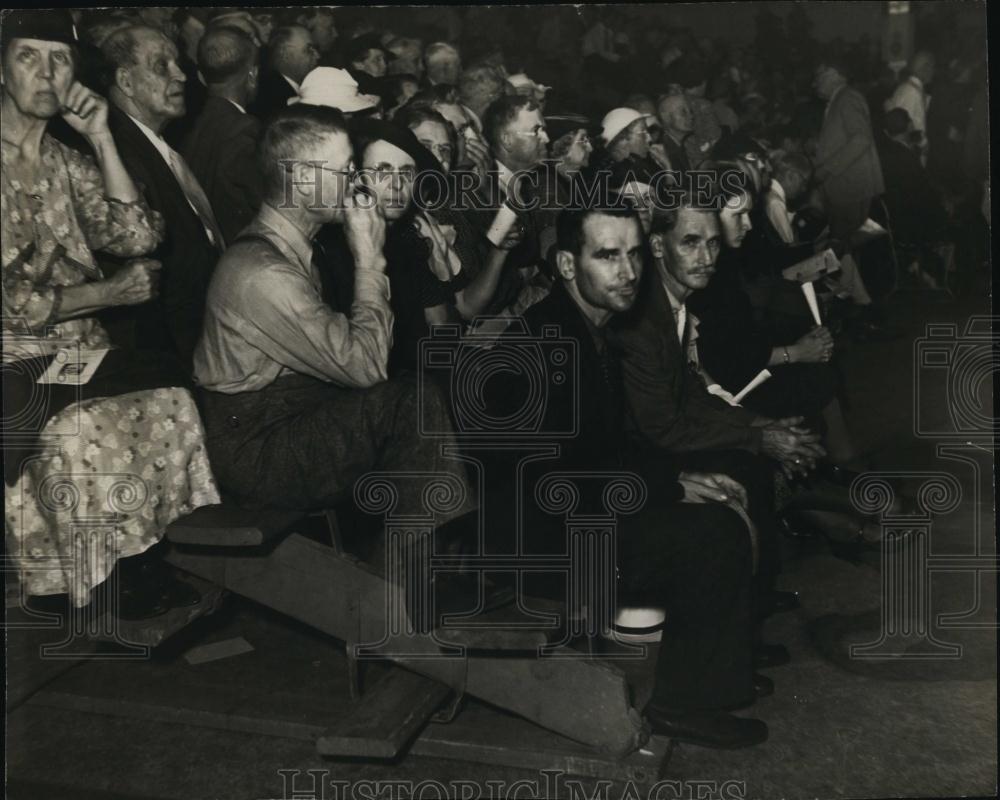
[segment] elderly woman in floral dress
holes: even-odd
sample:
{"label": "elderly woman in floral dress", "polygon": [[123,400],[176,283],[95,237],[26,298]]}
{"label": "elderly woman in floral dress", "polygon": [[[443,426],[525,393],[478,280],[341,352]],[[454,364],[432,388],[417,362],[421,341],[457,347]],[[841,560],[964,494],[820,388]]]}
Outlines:
{"label": "elderly woman in floral dress", "polygon": [[[104,308],[144,303],[157,293],[157,261],[133,260],[105,279],[91,252],[98,249],[125,258],[149,253],[164,236],[162,219],[149,209],[122,163],[107,126],[107,102],[74,80],[75,34],[68,12],[20,11],[5,17],[2,32],[2,149],[0,231],[2,238],[4,401],[4,443],[7,549],[18,566],[23,590],[30,595],[68,594],[76,607],[88,604],[91,589],[105,581],[117,560],[142,553],[155,544],[170,521],[194,507],[219,500],[203,449],[201,425],[189,394],[174,387],[186,385],[185,377],[156,369],[154,360],[111,349],[86,384],[74,386],[72,367],[94,359],[112,343],[94,314]],[[119,569],[123,587],[121,616],[140,618],[162,613],[167,606],[197,602],[197,595],[190,586],[180,586],[146,558]],[[58,113],[93,149],[93,159],[65,146],[45,132],[49,122]],[[53,363],[63,363],[71,378],[40,386],[37,381]]]}

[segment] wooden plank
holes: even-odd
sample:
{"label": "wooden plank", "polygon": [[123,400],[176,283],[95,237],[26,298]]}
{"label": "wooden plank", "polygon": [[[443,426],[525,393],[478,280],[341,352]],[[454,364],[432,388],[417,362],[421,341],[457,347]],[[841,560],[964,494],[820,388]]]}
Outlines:
{"label": "wooden plank", "polygon": [[147,721],[186,725],[299,740],[313,741],[325,732],[323,726],[236,714],[137,702],[108,697],[94,697],[47,690],[36,693],[25,705],[53,708]]}
{"label": "wooden plank", "polygon": [[171,524],[166,531],[166,538],[173,543],[206,546],[237,547],[258,546],[283,535],[306,515],[300,512],[277,510],[249,510],[236,506],[220,504],[201,507]]}
{"label": "wooden plank", "polygon": [[426,722],[449,694],[449,688],[438,682],[404,669],[395,669],[386,675],[360,699],[347,717],[325,732],[317,741],[317,753],[327,756],[360,757],[388,759],[395,758]]}
{"label": "wooden plank", "polygon": [[[376,653],[412,670],[460,690],[456,660],[467,659],[465,691],[569,738],[617,756],[632,752],[646,740],[641,718],[629,703],[627,681],[618,668],[585,657],[564,647],[548,656],[511,658],[472,653],[457,657],[443,657],[441,647],[429,636],[410,636],[386,639]],[[377,642],[386,628],[388,586],[382,578],[364,566],[340,557],[330,548],[292,533],[267,556],[244,555],[236,552],[230,557],[174,552],[168,558],[176,566],[209,579],[224,573],[224,587],[344,641]]]}
{"label": "wooden plank", "polygon": [[635,782],[641,784],[655,782],[670,749],[669,740],[658,737],[652,737],[643,748],[622,759],[600,754],[592,749],[541,729],[524,720],[472,703],[453,722],[446,724],[430,723],[409,748],[408,754],[421,757],[441,758],[531,770],[553,770],[577,776]]}

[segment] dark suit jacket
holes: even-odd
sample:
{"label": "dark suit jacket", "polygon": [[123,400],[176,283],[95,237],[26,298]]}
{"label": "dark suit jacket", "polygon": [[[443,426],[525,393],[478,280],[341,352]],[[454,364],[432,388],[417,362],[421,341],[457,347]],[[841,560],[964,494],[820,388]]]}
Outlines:
{"label": "dark suit jacket", "polygon": [[294,90],[283,76],[275,70],[268,69],[262,71],[258,87],[257,97],[248,110],[259,119],[265,121],[272,115],[288,105],[288,100],[296,95]]}
{"label": "dark suit jacket", "polygon": [[[529,308],[523,315],[524,328],[510,327],[486,361],[516,364],[542,358],[542,385],[530,377],[527,370],[509,370],[501,378],[485,382],[486,399],[492,419],[526,419],[525,411],[537,409],[540,416],[529,423],[538,433],[528,436],[498,434],[502,445],[485,456],[491,479],[485,487],[487,508],[503,509],[515,507],[511,481],[514,474],[491,465],[503,463],[502,446],[513,440],[559,446],[558,457],[527,461],[518,467],[523,485],[528,524],[524,526],[536,543],[545,541],[544,516],[533,503],[535,485],[545,474],[556,471],[609,472],[636,471],[646,483],[652,503],[680,502],[684,492],[678,481],[678,465],[665,453],[647,448],[632,448],[624,434],[624,390],[618,354],[608,342],[603,362],[593,335],[578,308],[559,280],[545,298]],[[601,498],[596,495],[581,497],[581,510],[600,510]],[[502,541],[504,530],[494,532],[495,541]],[[504,357],[505,347],[520,351]],[[561,524],[557,528],[559,542],[564,532]],[[505,520],[505,515],[497,513],[497,520]]]}
{"label": "dark suit jacket", "polygon": [[263,189],[260,169],[256,161],[256,147],[261,134],[261,124],[257,118],[241,111],[228,100],[214,96],[209,96],[200,115],[196,119],[181,149],[181,153],[201,184],[210,202],[227,244],[231,244],[238,234],[253,219],[260,207]]}
{"label": "dark suit jacket", "polygon": [[636,306],[614,326],[614,341],[621,351],[626,403],[626,423],[629,434],[638,443],[677,452],[703,451],[739,448],[759,453],[762,430],[749,425],[755,415],[745,410],[731,407],[719,398],[708,394],[701,378],[690,366],[685,355],[687,345],[678,339],[674,318],[666,292],[656,271],[650,269],[640,290]]}
{"label": "dark suit jacket", "polygon": [[[823,194],[829,205],[835,208],[857,206],[865,214],[872,199],[881,194],[885,188],[881,167],[873,136],[868,105],[862,94],[846,85],[834,97],[825,115],[817,144],[816,176],[822,183]],[[858,224],[865,220],[862,216]]]}
{"label": "dark suit jacket", "polygon": [[124,331],[125,337],[134,348],[166,350],[176,354],[186,369],[191,370],[193,352],[201,332],[207,288],[220,252],[209,240],[201,221],[188,202],[184,193],[163,157],[126,114],[112,106],[109,112],[109,125],[124,164],[141,189],[150,207],[164,215],[167,235],[163,243],[149,257],[162,261],[159,296],[154,300],[140,306],[117,309],[109,316],[112,326]]}

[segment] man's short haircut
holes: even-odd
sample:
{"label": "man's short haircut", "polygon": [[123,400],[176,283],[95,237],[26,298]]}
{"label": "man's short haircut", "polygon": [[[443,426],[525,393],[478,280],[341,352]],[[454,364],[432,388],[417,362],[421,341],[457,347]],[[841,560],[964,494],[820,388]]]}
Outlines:
{"label": "man's short haircut", "polygon": [[593,216],[602,215],[622,219],[633,219],[641,231],[641,222],[637,211],[634,206],[616,194],[591,204],[584,208],[572,207],[561,210],[556,219],[557,250],[569,252],[576,256],[581,254],[584,238],[583,228],[586,220]]}
{"label": "man's short haircut", "polygon": [[676,226],[681,211],[686,209],[706,213],[715,213],[719,207],[719,192],[718,183],[714,181],[705,185],[700,192],[693,187],[686,187],[682,190],[671,193],[669,204],[654,203],[654,210],[650,232],[650,236],[670,233]]}
{"label": "man's short haircut", "polygon": [[291,41],[297,29],[305,30],[308,34],[308,29],[298,23],[281,26],[273,30],[268,42],[267,49],[267,61],[268,65],[273,67],[280,63],[284,58],[284,51]]}
{"label": "man's short haircut", "polygon": [[458,138],[457,133],[453,125],[437,111],[430,107],[407,104],[394,115],[393,122],[412,131],[416,127],[428,121],[443,125],[447,133],[452,151],[453,158],[457,156]]}
{"label": "man's short haircut", "polygon": [[505,95],[492,103],[486,110],[483,117],[483,132],[486,140],[490,147],[496,150],[502,134],[508,125],[515,120],[522,109],[529,111],[536,111],[539,107],[531,97],[520,95]]}
{"label": "man's short haircut", "polygon": [[419,107],[432,108],[438,105],[447,104],[452,105],[459,104],[461,102],[455,87],[447,84],[439,84],[427,87],[421,90],[410,99],[409,104]]}
{"label": "man's short haircut", "polygon": [[851,63],[843,54],[836,51],[829,51],[822,54],[817,63],[817,68],[823,66],[834,69],[838,74],[846,80],[850,79],[853,73],[854,69]]}
{"label": "man's short haircut", "polygon": [[135,24],[112,32],[105,40],[100,49],[103,59],[103,64],[100,73],[100,80],[105,90],[109,90],[116,85],[116,73],[119,68],[130,68],[138,65],[139,34],[150,32],[163,36],[161,32],[150,26]]}
{"label": "man's short haircut", "polygon": [[257,63],[258,48],[251,38],[241,29],[225,25],[209,26],[200,41],[197,52],[198,67],[207,84],[223,84],[234,78],[244,75]]}
{"label": "man's short haircut", "polygon": [[322,145],[327,138],[338,133],[347,134],[347,124],[343,115],[339,110],[329,107],[298,104],[279,110],[266,124],[258,148],[258,163],[264,178],[265,198],[272,200],[283,196],[286,180],[286,163],[303,160],[303,155],[311,149]]}
{"label": "man's short haircut", "polygon": [[494,95],[498,97],[504,94],[504,79],[493,65],[482,64],[464,70],[459,78],[458,89],[462,101],[469,105],[469,100],[473,101],[477,98],[489,95]]}
{"label": "man's short haircut", "polygon": [[424,52],[424,58],[425,64],[429,64],[435,61],[440,61],[454,59],[460,59],[459,51],[452,45],[446,42],[435,42],[427,46]]}

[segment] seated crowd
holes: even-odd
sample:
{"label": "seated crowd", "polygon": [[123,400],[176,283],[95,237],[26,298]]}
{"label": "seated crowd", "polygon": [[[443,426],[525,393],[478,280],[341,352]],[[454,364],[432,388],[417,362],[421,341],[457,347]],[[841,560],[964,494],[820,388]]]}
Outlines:
{"label": "seated crowd", "polygon": [[[876,103],[856,82],[851,58],[834,50],[799,64],[812,86],[774,86],[763,62],[680,33],[647,36],[637,46],[602,15],[568,54],[582,92],[528,77],[561,74],[552,52],[520,59],[481,37],[473,13],[443,41],[425,42],[323,9],[225,9],[86,11],[15,12],[2,21],[3,321],[5,376],[5,479],[9,498],[38,462],[49,422],[74,402],[105,402],[168,388],[189,391],[198,405],[186,451],[152,452],[124,421],[117,429],[136,440],[125,462],[142,476],[190,462],[202,446],[222,497],[245,506],[320,511],[348,501],[357,478],[373,470],[447,472],[464,487],[466,501],[434,522],[460,532],[477,507],[520,509],[521,520],[490,513],[485,536],[502,547],[516,528],[532,552],[557,552],[565,529],[529,489],[522,508],[512,479],[489,481],[479,497],[461,459],[444,455],[463,448],[464,405],[481,401],[493,420],[510,420],[535,403],[532,443],[558,446],[523,472],[528,487],[553,471],[632,472],[646,482],[646,502],[618,526],[617,604],[656,605],[666,610],[653,697],[644,712],[655,732],[714,747],[747,747],[768,737],[764,722],[732,714],[775,688],[761,671],[788,662],[786,649],[760,640],[763,619],[798,605],[795,595],[776,590],[781,536],[796,533],[785,508],[802,486],[824,482],[839,495],[867,462],[851,432],[840,346],[892,337],[884,304],[894,281],[892,241],[860,234],[881,222],[937,282],[975,271],[980,250],[954,245],[983,233],[985,222],[975,211],[988,190],[975,109],[944,129],[963,133],[966,158],[941,162],[927,88],[934,80],[934,55],[920,51],[897,88]],[[425,379],[425,344],[475,348],[501,355],[547,337],[552,326],[576,348],[568,379],[547,384],[547,396],[507,373],[473,398],[454,397],[455,382]],[[140,620],[198,601],[197,592],[159,561],[156,542],[171,519],[157,518],[158,534],[118,554],[125,615]],[[28,376],[19,398],[67,345],[86,351],[113,348],[87,383],[52,399],[34,426],[15,427],[17,375]],[[50,582],[32,583],[31,559],[66,553],[59,530],[27,537],[8,513],[7,536],[21,545],[22,580],[29,595],[71,592]],[[804,287],[786,271],[819,255],[838,268]],[[218,501],[218,493],[189,486],[178,510]],[[397,508],[421,513],[421,492],[401,487]],[[156,404],[141,412],[158,424]]]}

